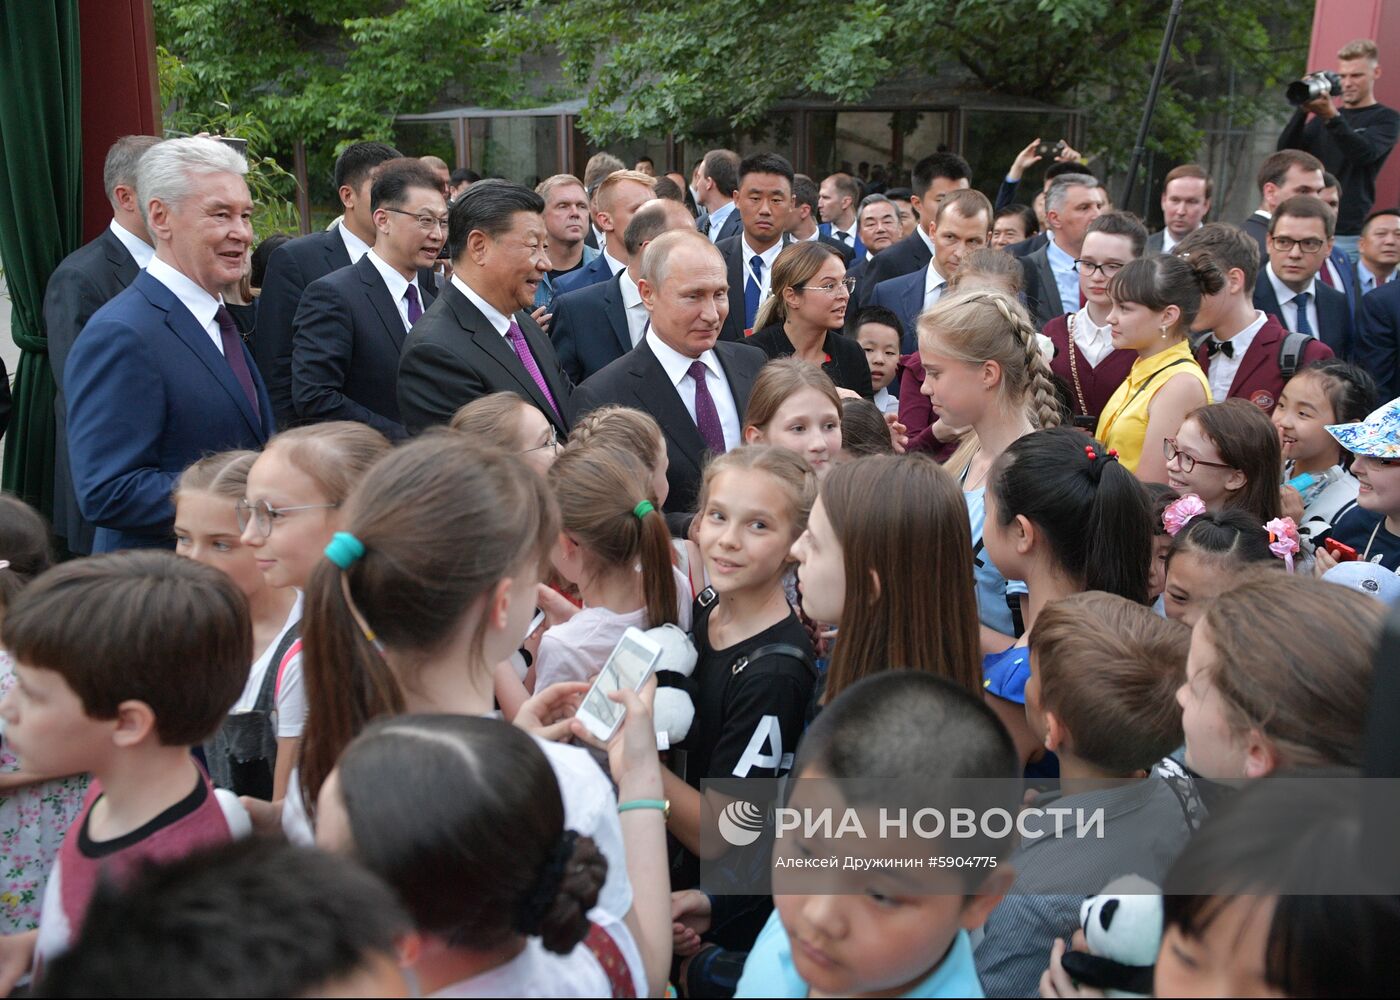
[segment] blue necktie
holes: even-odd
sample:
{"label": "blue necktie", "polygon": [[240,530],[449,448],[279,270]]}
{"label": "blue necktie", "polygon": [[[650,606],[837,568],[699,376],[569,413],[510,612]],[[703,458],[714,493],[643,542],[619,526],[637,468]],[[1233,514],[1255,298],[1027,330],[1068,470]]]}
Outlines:
{"label": "blue necktie", "polygon": [[758,279],[763,270],[763,261],[761,256],[755,254],[750,260],[750,272],[745,285],[745,330],[752,330],[756,314],[760,302],[761,288]]}
{"label": "blue necktie", "polygon": [[1295,324],[1296,332],[1310,336],[1315,336],[1307,315],[1307,307],[1312,293],[1303,292],[1296,295],[1294,300],[1297,310],[1297,316]]}

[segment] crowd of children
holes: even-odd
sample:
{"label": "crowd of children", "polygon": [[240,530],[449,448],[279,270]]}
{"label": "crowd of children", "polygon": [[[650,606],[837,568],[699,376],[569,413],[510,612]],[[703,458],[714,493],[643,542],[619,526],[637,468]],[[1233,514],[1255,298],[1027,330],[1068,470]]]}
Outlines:
{"label": "crowd of children", "polygon": [[[1371,377],[1335,358],[1300,366],[1271,413],[1244,398],[1217,401],[1187,337],[1201,309],[1223,316],[1240,284],[1230,245],[1144,259],[1141,225],[1110,212],[1088,228],[1079,269],[1084,306],[1038,334],[994,251],[968,253],[950,290],[909,329],[878,306],[845,320],[844,270],[821,243],[785,258],[760,324],[771,352],[741,415],[742,445],[708,461],[693,517],[668,516],[666,432],[648,415],[618,406],[593,411],[562,441],[536,408],[505,392],[473,401],[446,427],[397,445],[360,423],[326,423],[283,431],[262,450],[212,454],[189,467],[174,488],[174,552],[130,551],[53,564],[45,523],[18,499],[0,501],[0,995],[23,981],[37,995],[666,996],[945,996],[1093,996],[1085,902],[1124,874],[1144,878],[1161,927],[1148,940],[1157,995],[1366,995],[1391,988],[1400,899],[1393,884],[1360,893],[1375,817],[1342,779],[1378,773],[1367,743],[1397,708],[1375,703],[1377,651],[1400,566],[1400,400],[1379,405]],[[1025,817],[1070,810],[1101,815],[1098,837],[1052,835],[1018,821],[1017,836],[938,841],[950,867],[876,863],[720,893],[711,881],[739,804],[716,779],[781,779],[789,807],[828,800],[867,814],[891,785],[915,800],[944,801],[971,782],[984,808]],[[688,666],[607,694],[626,714],[605,742],[574,716],[626,633],[688,633]],[[818,868],[847,848],[825,827],[784,846]],[[661,723],[662,692],[689,712],[673,741]],[[1311,775],[1318,806],[1287,784]]]}

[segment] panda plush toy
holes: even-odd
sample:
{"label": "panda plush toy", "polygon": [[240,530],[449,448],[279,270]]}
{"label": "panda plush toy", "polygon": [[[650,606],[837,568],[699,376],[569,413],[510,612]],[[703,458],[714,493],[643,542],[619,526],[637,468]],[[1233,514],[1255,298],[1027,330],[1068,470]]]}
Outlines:
{"label": "panda plush toy", "polygon": [[1087,898],[1081,906],[1081,922],[1089,952],[1067,951],[1062,958],[1062,965],[1070,976],[1083,984],[1103,988],[1109,997],[1146,997],[1152,994],[1154,968],[1163,933],[1163,908],[1160,888],[1142,877],[1131,874],[1114,880],[1099,894]]}

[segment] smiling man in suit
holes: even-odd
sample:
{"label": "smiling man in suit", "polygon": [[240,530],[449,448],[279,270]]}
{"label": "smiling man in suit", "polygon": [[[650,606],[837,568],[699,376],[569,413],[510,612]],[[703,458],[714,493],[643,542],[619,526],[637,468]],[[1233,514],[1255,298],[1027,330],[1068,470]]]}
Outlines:
{"label": "smiling man in suit", "polygon": [[504,181],[488,180],[475,183],[450,207],[448,241],[453,267],[453,277],[406,338],[398,370],[398,398],[401,420],[410,434],[448,422],[461,406],[492,392],[511,391],[540,410],[562,438],[569,431],[568,410],[572,385],[563,372],[549,338],[530,316],[539,282],[551,266],[547,251],[547,232],[543,218],[544,200],[528,187]]}
{"label": "smiling man in suit", "polygon": [[1336,357],[1349,358],[1354,325],[1344,292],[1327,286],[1316,277],[1332,249],[1335,220],[1333,211],[1316,197],[1304,195],[1289,199],[1277,206],[1269,222],[1268,263],[1256,283],[1253,298],[1255,307],[1278,318],[1286,329],[1317,337],[1331,347]]}
{"label": "smiling man in suit", "polygon": [[900,318],[905,332],[899,351],[906,355],[917,350],[917,323],[919,315],[937,302],[945,292],[964,255],[987,246],[990,238],[992,207],[990,201],[979,191],[966,189],[951,192],[938,206],[928,228],[934,247],[934,255],[924,269],[881,282],[874,290],[871,304],[890,309]]}
{"label": "smiling man in suit", "polygon": [[95,312],[132,283],[154,255],[137,194],[136,173],[140,157],[161,140],[152,136],[125,136],[110,147],[104,165],[104,189],[113,210],[113,220],[99,236],[64,259],[53,272],[46,287],[43,306],[49,358],[57,390],[55,400],[56,434],[53,531],[70,552],[81,555],[91,553],[95,528],[80,512],[70,476],[63,377],[67,356],[82,329]]}
{"label": "smiling man in suit", "polygon": [[276,250],[269,259],[259,302],[254,354],[273,403],[279,425],[285,427],[295,423],[295,406],[292,398],[291,362],[294,321],[303,291],[311,282],[360,260],[377,239],[371,206],[371,185],[379,165],[402,154],[383,142],[363,142],[350,145],[336,160],[334,181],[344,211],[343,218],[329,229],[293,239]]}
{"label": "smiling man in suit", "polygon": [[663,233],[644,251],[639,286],[652,323],[637,347],[590,378],[574,392],[573,413],[575,422],[592,410],[611,403],[647,411],[660,425],[667,444],[669,494],[664,507],[669,514],[684,515],[694,510],[706,456],[720,454],[742,443],[741,421],[755,378],[768,357],[762,351],[747,344],[719,340],[730,305],[725,260],[703,235],[690,230]]}
{"label": "smiling man in suit", "polygon": [[603,249],[599,256],[580,268],[559,276],[553,282],[553,293],[557,296],[594,284],[606,282],[622,271],[629,262],[622,238],[627,225],[639,207],[654,197],[655,178],[637,171],[619,170],[608,175],[599,185],[593,197],[596,208],[596,220],[604,235]]}
{"label": "smiling man in suit", "polygon": [[173,547],[173,487],[186,466],[208,453],[238,448],[260,449],[275,428],[270,401],[220,293],[241,278],[252,235],[252,203],[244,177],[248,168],[242,156],[210,138],[169,139],[147,151],[138,165],[137,190],[156,251],[145,272],[93,316],[75,342],[65,366],[69,452],[75,490],[83,515],[97,525],[93,552],[139,547]]}
{"label": "smiling man in suit", "polygon": [[304,291],[295,321],[292,362],[292,391],[298,418],[307,422],[350,420],[366,423],[393,439],[406,438],[397,402],[397,373],[400,354],[408,332],[435,298],[436,289],[419,280],[421,268],[431,268],[447,236],[447,206],[433,170],[419,160],[404,158],[383,163],[371,187],[371,203],[377,234],[373,248],[356,263],[315,281]]}
{"label": "smiling man in suit", "polygon": [[653,199],[642,206],[633,216],[621,238],[630,261],[629,266],[611,280],[562,295],[556,300],[551,329],[551,338],[563,369],[570,379],[577,384],[633,349],[639,343],[649,318],[638,287],[643,251],[649,243],[668,230],[693,229],[693,220],[684,204],[670,199]]}
{"label": "smiling man in suit", "polygon": [[741,233],[715,244],[726,259],[731,307],[723,325],[722,340],[739,340],[751,331],[758,308],[769,293],[773,265],[779,253],[791,240],[785,231],[791,209],[794,172],[786,158],[772,153],[760,153],[743,160],[740,166],[738,187],[735,198],[742,224]]}

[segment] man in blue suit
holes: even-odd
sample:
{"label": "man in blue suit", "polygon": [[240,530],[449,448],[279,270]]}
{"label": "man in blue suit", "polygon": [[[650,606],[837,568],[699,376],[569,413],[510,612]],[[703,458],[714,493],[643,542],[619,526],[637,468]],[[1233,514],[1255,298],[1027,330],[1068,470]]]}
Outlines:
{"label": "man in blue suit", "polygon": [[[1345,251],[1334,243],[1327,258],[1318,272],[1318,279],[1328,286],[1344,293],[1346,297],[1348,306],[1354,320],[1357,315],[1360,293],[1358,286],[1359,277],[1357,271],[1359,263],[1354,265]],[[1324,187],[1318,196],[1335,214],[1339,212],[1341,190],[1338,179],[1331,172],[1324,172]]]}
{"label": "man in blue suit", "polygon": [[964,255],[989,245],[993,208],[984,194],[972,188],[952,191],[938,204],[933,218],[926,230],[933,242],[933,256],[928,264],[920,270],[883,281],[876,285],[871,300],[872,305],[888,308],[900,318],[904,331],[899,353],[908,354],[917,350],[917,322],[919,315],[942,297]]}
{"label": "man in blue suit", "polygon": [[1336,356],[1345,359],[1350,357],[1353,334],[1353,319],[1344,294],[1316,279],[1332,247],[1336,215],[1315,196],[1299,195],[1282,202],[1269,219],[1268,240],[1268,264],[1261,272],[1255,284],[1254,307],[1278,318],[1285,329],[1314,336],[1330,346]]}
{"label": "man in blue suit", "polygon": [[132,284],[95,313],[79,335],[66,361],[64,378],[70,462],[79,508],[96,526],[94,553],[139,547],[172,547],[173,487],[182,470],[202,455],[227,449],[260,449],[274,430],[271,403],[251,357],[222,301],[222,290],[239,282],[252,239],[250,195],[245,180],[246,160],[230,148],[206,137],[169,140],[150,149],[138,164],[137,191],[156,254]]}
{"label": "man in blue suit", "polygon": [[656,178],[634,170],[619,170],[608,175],[599,185],[594,195],[597,222],[605,235],[605,245],[600,255],[588,264],[555,279],[552,286],[555,296],[609,280],[622,271],[629,262],[621,239],[634,213],[646,202],[653,198]]}
{"label": "man in blue suit", "polygon": [[561,366],[573,383],[578,384],[630,351],[639,343],[648,325],[648,315],[636,281],[640,276],[643,250],[655,239],[668,230],[693,229],[694,221],[684,204],[668,199],[653,199],[638,209],[621,237],[630,262],[626,268],[611,280],[573,291],[555,299],[550,335]]}
{"label": "man in blue suit", "polygon": [[852,252],[851,260],[864,260],[865,248],[858,231],[857,210],[862,198],[861,184],[849,174],[838,172],[827,176],[820,184],[818,198],[818,212],[822,220],[819,231],[822,235],[836,240]]}

